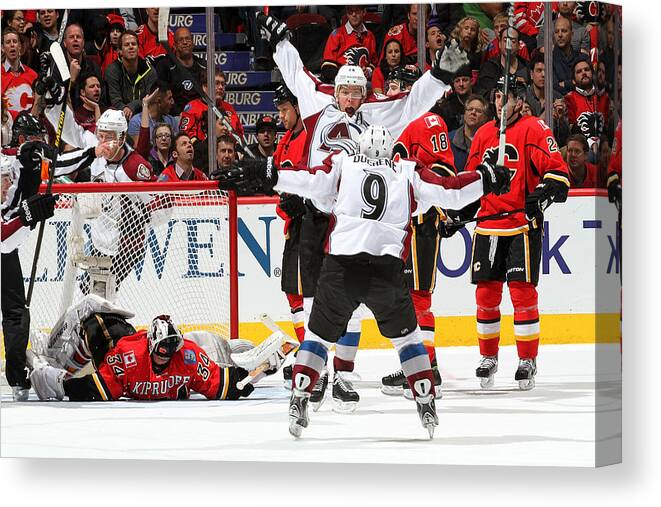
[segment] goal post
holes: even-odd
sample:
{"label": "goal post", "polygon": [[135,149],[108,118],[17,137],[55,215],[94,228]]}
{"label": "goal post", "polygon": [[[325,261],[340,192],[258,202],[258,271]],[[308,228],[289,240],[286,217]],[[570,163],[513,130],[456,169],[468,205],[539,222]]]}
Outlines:
{"label": "goal post", "polygon": [[[86,183],[53,185],[53,193],[60,195],[54,216],[47,221],[31,307],[31,328],[48,332],[67,308],[88,293],[95,293],[136,314],[130,321],[137,328],[146,328],[155,316],[167,313],[183,331],[207,330],[226,338],[238,338],[237,200],[235,192],[220,191],[216,181],[165,183]],[[32,234],[30,240],[19,249],[24,275],[36,242]]]}

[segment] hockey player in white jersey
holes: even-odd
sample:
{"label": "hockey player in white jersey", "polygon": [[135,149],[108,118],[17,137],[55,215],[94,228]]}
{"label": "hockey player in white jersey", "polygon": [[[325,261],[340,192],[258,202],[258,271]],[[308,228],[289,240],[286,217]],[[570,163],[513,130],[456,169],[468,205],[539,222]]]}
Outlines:
{"label": "hockey player in white jersey", "polygon": [[[257,14],[257,23],[274,50],[273,56],[286,84],[296,96],[307,134],[302,165],[309,168],[321,165],[326,157],[335,152],[356,153],[357,141],[361,133],[372,123],[383,125],[395,136],[399,136],[408,123],[427,111],[448,90],[454,74],[467,60],[467,55],[454,44],[437,57],[431,72],[426,73],[408,93],[380,99],[367,99],[367,81],[360,66],[345,65],[340,68],[335,78],[335,88],[324,85],[308,72],[293,45],[288,41],[289,35],[286,25],[272,16]],[[307,211],[302,220],[301,233],[300,264],[306,322],[308,321],[324,255],[324,244],[329,223],[332,200],[322,194],[306,200]],[[334,361],[333,394],[336,410],[353,411],[359,398],[352,385],[351,378],[360,337],[360,308],[348,323],[345,335],[337,342]],[[324,370],[312,394],[311,405],[316,411],[323,401],[326,386],[328,382],[328,373]]]}
{"label": "hockey player in white jersey", "polygon": [[426,167],[419,167],[414,161],[391,158],[393,139],[388,130],[380,126],[369,126],[359,139],[359,153],[352,155],[342,152],[329,156],[324,164],[305,171],[274,167],[271,159],[264,161],[242,161],[236,169],[230,171],[220,186],[228,188],[248,182],[260,186],[267,193],[286,192],[312,198],[323,197],[332,201],[328,254],[324,261],[305,339],[299,350],[293,372],[293,386],[289,411],[291,434],[298,438],[309,422],[307,408],[312,390],[326,361],[328,350],[340,337],[353,311],[363,302],[373,313],[382,335],[390,339],[399,355],[403,370],[413,393],[421,421],[431,437],[438,422],[434,399],[434,378],[428,356],[419,334],[414,308],[403,271],[408,249],[411,217],[417,206],[437,205],[447,209],[460,209],[490,192],[499,194],[509,190],[510,175],[508,169],[481,165],[475,174],[461,173],[455,177],[441,177]]}

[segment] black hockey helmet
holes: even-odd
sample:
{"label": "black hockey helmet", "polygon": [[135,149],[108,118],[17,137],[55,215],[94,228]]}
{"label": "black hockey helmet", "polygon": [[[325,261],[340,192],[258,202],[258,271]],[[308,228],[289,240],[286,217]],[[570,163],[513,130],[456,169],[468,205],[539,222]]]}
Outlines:
{"label": "black hockey helmet", "polygon": [[277,87],[275,91],[273,100],[275,105],[278,106],[283,104],[289,102],[294,106],[298,104],[298,99],[286,85],[287,84],[282,83]]}
{"label": "black hockey helmet", "polygon": [[[12,130],[12,137],[10,146],[17,147],[24,142],[28,140],[32,137],[41,137],[45,138],[47,132],[45,128],[36,117],[26,111],[21,111],[17,116],[13,123]],[[21,135],[24,138],[21,140]]]}
{"label": "black hockey helmet", "polygon": [[[512,93],[516,99],[525,99],[526,93],[526,88],[525,84],[518,80],[516,75],[510,73],[509,77],[509,81],[508,85],[509,93]],[[495,92],[505,93],[505,76],[501,76],[492,90],[491,97],[493,103],[495,103]]]}
{"label": "black hockey helmet", "polygon": [[415,65],[410,64],[393,69],[388,75],[386,81],[400,81],[400,88],[405,89],[411,86],[420,78],[422,74],[419,68]]}

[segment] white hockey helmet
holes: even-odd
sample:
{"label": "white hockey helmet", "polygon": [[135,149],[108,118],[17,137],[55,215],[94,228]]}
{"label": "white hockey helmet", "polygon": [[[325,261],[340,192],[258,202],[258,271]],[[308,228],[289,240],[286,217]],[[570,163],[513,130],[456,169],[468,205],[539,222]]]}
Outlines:
{"label": "white hockey helmet", "polygon": [[182,348],[183,344],[183,337],[180,331],[174,325],[171,320],[169,315],[162,315],[157,317],[153,320],[147,333],[148,341],[149,353],[168,358],[173,356],[176,352]]}
{"label": "white hockey helmet", "polygon": [[105,131],[116,132],[118,137],[122,134],[126,133],[128,129],[128,125],[124,113],[119,110],[109,109],[103,112],[96,123],[96,127],[97,131]]}
{"label": "white hockey helmet", "polygon": [[339,86],[347,85],[348,86],[357,86],[361,87],[364,96],[366,95],[367,85],[367,80],[361,67],[354,65],[343,65],[339,70],[335,78],[335,87],[336,93]]}
{"label": "white hockey helmet", "polygon": [[359,142],[359,149],[360,153],[370,158],[376,159],[383,158],[389,158],[391,157],[394,140],[390,132],[383,126],[375,125],[371,125],[360,135]]}

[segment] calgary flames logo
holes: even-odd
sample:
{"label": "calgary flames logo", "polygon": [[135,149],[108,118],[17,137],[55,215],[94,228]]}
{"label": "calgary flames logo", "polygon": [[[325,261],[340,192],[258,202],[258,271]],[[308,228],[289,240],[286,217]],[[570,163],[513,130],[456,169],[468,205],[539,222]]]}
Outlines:
{"label": "calgary flames logo", "polygon": [[369,66],[369,51],[364,47],[353,47],[346,50],[343,55],[348,65],[356,65],[362,68]]}
{"label": "calgary flames logo", "polygon": [[[482,160],[484,162],[488,162],[490,165],[495,166],[497,162],[498,158],[498,146],[492,147],[485,150]],[[510,144],[506,144],[505,149],[505,160],[511,162],[517,162],[519,159],[519,155],[516,147]]]}

